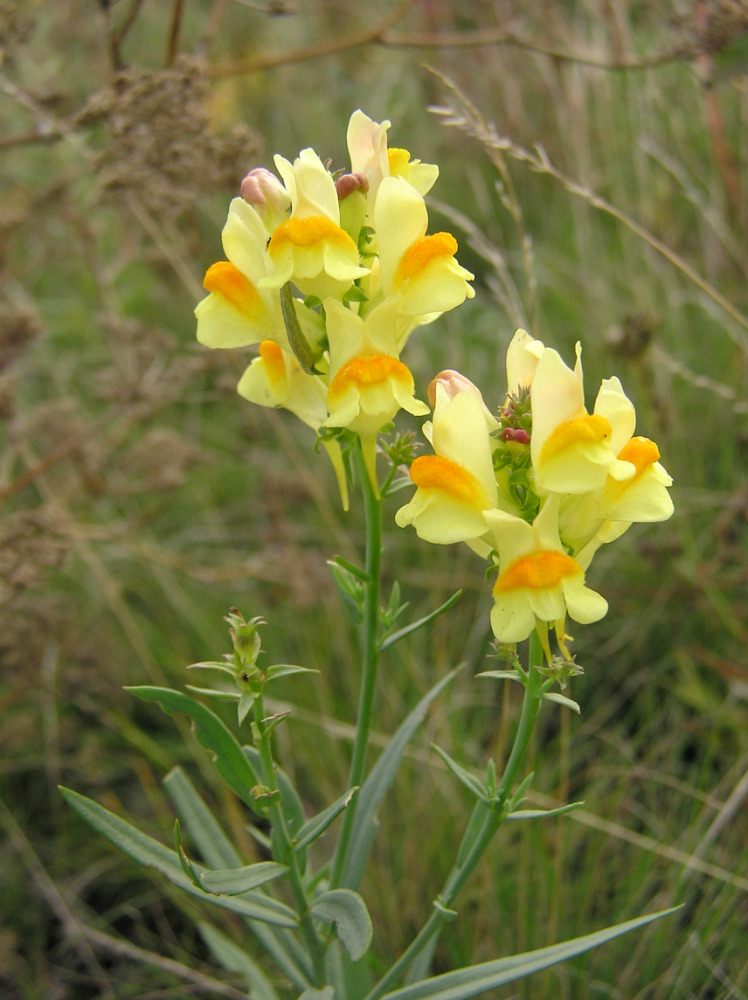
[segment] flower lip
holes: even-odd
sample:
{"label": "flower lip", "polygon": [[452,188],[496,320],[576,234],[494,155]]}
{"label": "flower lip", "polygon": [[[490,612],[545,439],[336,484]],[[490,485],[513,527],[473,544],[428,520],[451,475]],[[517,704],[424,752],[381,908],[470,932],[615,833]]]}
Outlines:
{"label": "flower lip", "polygon": [[438,489],[460,501],[482,510],[490,506],[490,501],[484,489],[475,477],[466,469],[455,461],[440,455],[418,456],[410,466],[410,478],[417,487],[424,489]]}
{"label": "flower lip", "polygon": [[445,232],[441,232],[424,237],[414,243],[406,250],[397,267],[394,277],[394,287],[398,287],[407,280],[421,273],[434,261],[446,257],[453,257],[459,248],[457,242],[451,234]]}
{"label": "flower lip", "polygon": [[272,254],[275,249],[287,243],[306,248],[314,246],[324,241],[333,241],[348,247],[356,254],[356,249],[351,237],[337,224],[322,216],[310,216],[305,218],[292,218],[280,224],[274,232],[268,245],[268,250]]}
{"label": "flower lip", "polygon": [[259,307],[263,307],[258,291],[252,283],[235,265],[228,261],[219,261],[209,267],[203,281],[204,288],[209,292],[218,294],[237,310],[246,314],[251,314]]}
{"label": "flower lip", "polygon": [[338,370],[329,387],[328,396],[333,397],[343,392],[348,385],[354,384],[362,388],[380,384],[392,378],[410,383],[413,379],[406,365],[397,358],[384,355],[369,355],[356,357],[348,361]]}
{"label": "flower lip", "polygon": [[521,589],[541,590],[556,587],[566,578],[583,576],[583,570],[573,558],[560,551],[551,550],[547,551],[538,551],[515,559],[498,577],[493,588],[494,594]]}
{"label": "flower lip", "polygon": [[566,450],[576,445],[592,445],[609,440],[612,430],[610,423],[605,417],[597,414],[588,415],[586,414],[563,422],[554,429],[543,444],[540,455],[540,462],[547,461]]}

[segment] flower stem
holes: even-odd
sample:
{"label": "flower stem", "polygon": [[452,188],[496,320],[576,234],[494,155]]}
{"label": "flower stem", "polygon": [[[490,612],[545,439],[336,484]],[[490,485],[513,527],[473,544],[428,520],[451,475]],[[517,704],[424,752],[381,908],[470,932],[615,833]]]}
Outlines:
{"label": "flower stem", "polygon": [[531,635],[527,677],[521,715],[511,752],[494,800],[489,805],[480,800],[475,807],[475,813],[483,815],[483,823],[461,862],[455,865],[450,873],[426,923],[405,951],[364,1000],[377,1000],[397,982],[427,945],[440,931],[444,923],[456,915],[450,909],[458,894],[474,871],[498,829],[505,816],[504,807],[515,783],[532,734],[542,698],[544,678],[537,668],[542,665],[542,649],[536,632]]}
{"label": "flower stem", "polygon": [[[368,474],[360,443],[355,452],[358,471],[364,498],[366,549],[365,563],[366,581],[364,585],[362,635],[362,671],[357,720],[357,726],[348,784],[348,788],[359,787],[363,779],[376,684],[378,663],[377,632],[379,605],[382,516],[380,497]],[[345,811],[331,871],[330,882],[331,888],[339,887],[354,822],[357,799],[355,797]]]}
{"label": "flower stem", "polygon": [[325,982],[325,969],[324,948],[315,928],[309,910],[309,904],[288,830],[277,784],[271,744],[271,738],[264,714],[263,699],[261,693],[256,699],[253,707],[255,727],[259,737],[256,741],[260,755],[262,780],[270,795],[269,814],[272,832],[271,841],[275,860],[288,867],[286,878],[293,897],[299,917],[302,934],[304,938],[317,985],[322,986]]}

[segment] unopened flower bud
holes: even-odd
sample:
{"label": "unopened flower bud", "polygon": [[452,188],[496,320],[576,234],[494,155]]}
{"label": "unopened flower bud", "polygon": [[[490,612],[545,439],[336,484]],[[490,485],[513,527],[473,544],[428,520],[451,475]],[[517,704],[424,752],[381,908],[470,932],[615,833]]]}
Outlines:
{"label": "unopened flower bud", "polygon": [[250,171],[242,181],[240,190],[242,198],[256,209],[269,231],[273,230],[286,218],[287,212],[291,204],[291,199],[286,189],[272,172],[265,168],[259,167]]}
{"label": "unopened flower bud", "polygon": [[365,195],[368,191],[369,187],[369,182],[363,174],[359,173],[342,174],[335,182],[335,187],[340,203],[355,191],[360,191]]}
{"label": "unopened flower bud", "polygon": [[429,403],[433,410],[436,404],[436,388],[437,384],[441,385],[451,400],[458,392],[471,391],[483,402],[482,394],[478,388],[468,379],[460,373],[454,370],[443,370],[434,377],[427,390]]}
{"label": "unopened flower bud", "polygon": [[525,429],[506,427],[501,432],[501,439],[506,442],[514,442],[527,445],[531,440],[530,435]]}

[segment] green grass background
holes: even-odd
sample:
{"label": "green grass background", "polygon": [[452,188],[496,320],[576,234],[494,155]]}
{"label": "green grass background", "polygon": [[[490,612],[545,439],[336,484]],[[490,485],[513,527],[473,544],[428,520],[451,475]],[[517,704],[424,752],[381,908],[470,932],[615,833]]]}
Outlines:
{"label": "green grass background", "polygon": [[[637,526],[597,558],[588,577],[611,604],[604,621],[577,631],[575,647],[586,672],[571,684],[583,716],[545,710],[532,751],[537,801],[585,799],[583,813],[502,831],[436,954],[437,970],[541,946],[682,901],[680,915],[495,995],[500,997],[724,1000],[748,996],[748,407],[746,388],[748,341],[748,11],[742,2],[420,0],[352,5],[341,0],[0,2],[0,655],[0,820],[0,996],[11,998],[187,998],[239,981],[216,968],[194,927],[202,908],[121,856],[66,808],[55,788],[61,780],[170,842],[173,816],[160,782],[175,761],[187,769],[250,860],[256,855],[238,805],[218,783],[187,729],[122,692],[123,684],[187,682],[184,665],[227,650],[223,615],[231,605],[269,620],[263,638],[269,661],[302,662],[321,674],[287,679],[281,697],[295,712],[279,733],[279,754],[313,810],[332,802],[345,787],[357,669],[356,637],[346,626],[324,563],[334,554],[357,558],[362,512],[342,513],[325,459],[312,451],[313,435],[286,414],[253,408],[233,393],[249,352],[207,352],[195,344],[193,312],[205,268],[217,258],[227,205],[245,171],[310,145],[337,167],[346,165],[345,127],[354,108],[393,122],[389,142],[442,169],[430,198],[430,230],[450,229],[460,241],[459,260],[476,273],[476,299],[413,336],[406,355],[421,395],[434,372],[449,366],[476,380],[493,406],[504,393],[503,351],[519,325],[572,359],[575,340],[582,340],[589,401],[600,379],[617,373],[637,407],[638,432],[656,439],[674,483],[675,517],[664,525]],[[488,598],[480,563],[467,550],[425,546],[393,525],[396,496],[385,511],[385,587],[398,578],[414,619],[464,587],[458,607],[382,659],[374,742],[379,746],[426,687],[461,661],[468,667],[430,716],[384,808],[373,868],[362,889],[375,922],[375,949],[387,964],[420,926],[461,835],[469,804],[428,747],[433,739],[469,767],[505,753],[518,694],[472,676],[489,666]],[[240,922],[211,914],[226,935],[246,944]],[[150,964],[116,952],[123,937],[153,957]],[[205,974],[202,987],[158,956]],[[145,81],[148,101],[131,97],[135,80]],[[452,125],[432,105],[451,106]]]}

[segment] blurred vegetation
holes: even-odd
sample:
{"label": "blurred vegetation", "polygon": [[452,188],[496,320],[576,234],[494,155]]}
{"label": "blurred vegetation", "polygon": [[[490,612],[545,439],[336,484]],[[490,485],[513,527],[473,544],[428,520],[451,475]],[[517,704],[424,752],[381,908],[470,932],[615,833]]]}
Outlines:
{"label": "blurred vegetation", "polygon": [[[332,801],[345,785],[356,665],[355,638],[344,627],[324,559],[355,554],[360,513],[342,514],[326,462],[312,451],[313,436],[286,414],[252,408],[233,393],[247,352],[210,352],[195,345],[193,313],[205,268],[218,257],[226,208],[246,170],[309,145],[342,167],[347,119],[355,108],[392,121],[391,142],[442,168],[430,202],[432,226],[456,232],[462,262],[476,273],[477,298],[412,338],[407,359],[422,390],[437,370],[453,366],[478,382],[493,405],[502,399],[504,348],[519,325],[571,357],[575,340],[583,341],[587,389],[616,372],[637,407],[639,432],[656,438],[675,485],[676,516],[665,525],[632,527],[625,544],[599,555],[589,577],[610,602],[609,617],[576,636],[584,675],[573,682],[583,717],[546,712],[534,751],[536,801],[583,797],[586,809],[563,819],[503,832],[437,954],[436,969],[546,944],[681,901],[681,915],[496,996],[674,1000],[748,997],[748,255],[748,11],[745,0],[405,0],[353,5],[340,0],[0,0],[0,615],[1,699],[0,996],[9,1000],[239,996],[238,979],[215,967],[195,927],[203,910],[91,834],[56,794],[60,779],[170,842],[173,814],[160,782],[173,763],[183,763],[250,860],[255,856],[238,804],[216,783],[186,728],[123,693],[125,683],[185,684],[184,665],[228,649],[222,616],[231,605],[268,618],[267,655],[321,669],[317,680],[289,679],[283,692],[295,715],[280,733],[282,759],[316,807]],[[469,665],[449,697],[435,710],[383,812],[376,866],[364,888],[385,959],[397,953],[417,929],[462,829],[465,802],[428,747],[432,738],[469,765],[503,749],[517,699],[472,677],[490,651],[485,584],[467,550],[429,548],[393,526],[386,532],[386,572],[398,574],[415,617],[463,586],[466,596],[431,632],[393,650],[383,665],[377,729],[389,733],[425,686],[460,661]],[[223,914],[218,926],[241,944],[244,925]]]}

